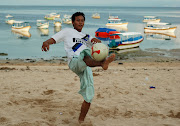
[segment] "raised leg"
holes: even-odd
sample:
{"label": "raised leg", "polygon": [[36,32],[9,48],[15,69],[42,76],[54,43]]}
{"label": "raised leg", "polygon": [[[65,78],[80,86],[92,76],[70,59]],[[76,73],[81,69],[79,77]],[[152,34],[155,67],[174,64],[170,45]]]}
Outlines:
{"label": "raised leg", "polygon": [[92,67],[100,66],[105,70],[109,69],[108,68],[109,63],[110,63],[115,60],[115,54],[112,54],[103,61],[96,61],[91,58],[92,57],[86,56],[85,56],[83,60],[86,64],[87,66]]}

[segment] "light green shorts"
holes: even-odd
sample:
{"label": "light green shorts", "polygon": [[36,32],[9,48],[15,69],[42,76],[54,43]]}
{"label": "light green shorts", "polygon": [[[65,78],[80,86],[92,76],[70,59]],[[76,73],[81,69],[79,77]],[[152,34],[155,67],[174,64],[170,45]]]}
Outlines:
{"label": "light green shorts", "polygon": [[92,69],[86,65],[86,64],[83,60],[84,56],[90,56],[90,50],[88,49],[86,49],[82,51],[79,56],[74,56],[70,62],[69,64],[69,68],[75,73],[79,76],[81,85],[80,88],[79,94],[81,94],[86,102],[91,103],[92,100],[94,96],[94,85],[93,78]]}

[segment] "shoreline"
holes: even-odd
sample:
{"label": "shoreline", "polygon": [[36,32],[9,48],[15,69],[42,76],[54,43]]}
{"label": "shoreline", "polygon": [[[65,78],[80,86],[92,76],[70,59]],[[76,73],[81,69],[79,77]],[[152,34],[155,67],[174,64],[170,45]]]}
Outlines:
{"label": "shoreline", "polygon": [[[145,51],[143,51],[138,48],[134,48],[132,49],[127,50],[129,51],[124,50],[116,51],[110,51],[110,53],[116,53],[116,57],[115,61],[112,62],[121,64],[126,63],[180,63],[180,49],[175,49],[167,51],[168,50],[154,49],[149,49]],[[0,56],[0,65],[38,65],[66,65],[67,63],[67,58],[68,57],[64,56],[60,58],[48,58],[50,59],[36,58],[30,59],[28,58],[24,59],[16,58],[18,59],[14,59],[4,58],[2,60]]]}

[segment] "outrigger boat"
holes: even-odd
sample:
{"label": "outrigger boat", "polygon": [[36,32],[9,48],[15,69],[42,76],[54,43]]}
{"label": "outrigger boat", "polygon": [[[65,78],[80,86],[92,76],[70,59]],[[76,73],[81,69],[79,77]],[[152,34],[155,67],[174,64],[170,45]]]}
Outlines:
{"label": "outrigger boat", "polygon": [[144,38],[141,33],[135,32],[127,32],[125,33],[121,33],[111,34],[111,36],[114,36],[119,35],[120,37],[120,39],[113,39],[109,40],[108,47],[109,45],[110,50],[119,50],[133,48],[139,47],[140,43],[144,40]]}
{"label": "outrigger boat", "polygon": [[118,18],[119,19],[114,18],[110,18],[109,20],[108,18],[108,23],[105,25],[108,27],[113,27],[111,26],[116,27],[127,27],[128,23],[129,22],[122,22],[122,20]]}
{"label": "outrigger boat", "polygon": [[157,18],[157,16],[144,16],[144,18],[143,22],[160,22],[160,19]]}
{"label": "outrigger boat", "polygon": [[19,21],[14,21],[14,24],[12,26],[12,30],[17,31],[30,31],[28,30],[32,27],[29,25],[29,22]]}
{"label": "outrigger boat", "polygon": [[13,24],[14,22],[15,21],[13,16],[8,14],[6,17],[5,23],[6,22],[8,24]]}
{"label": "outrigger boat", "polygon": [[96,19],[100,19],[100,14],[98,13],[94,13],[93,15],[92,13],[92,18]]}
{"label": "outrigger boat", "polygon": [[45,20],[37,20],[37,25],[36,23],[37,27],[37,28],[44,29],[48,29],[49,27],[49,22]]}
{"label": "outrigger boat", "polygon": [[152,22],[148,22],[146,27],[144,28],[145,32],[154,32],[158,33],[156,32],[161,33],[174,32],[175,31],[177,27],[170,27],[166,26],[171,24],[167,23],[160,23]]}

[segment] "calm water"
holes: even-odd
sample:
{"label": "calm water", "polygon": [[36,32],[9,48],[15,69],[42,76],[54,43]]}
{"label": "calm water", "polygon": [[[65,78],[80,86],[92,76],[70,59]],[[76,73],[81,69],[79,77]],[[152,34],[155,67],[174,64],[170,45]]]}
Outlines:
{"label": "calm water", "polygon": [[[36,26],[36,20],[42,20],[46,14],[54,12],[62,14],[61,15],[62,18],[64,14],[68,14],[72,15],[75,12],[80,11],[84,12],[86,16],[86,20],[85,25],[82,32],[88,33],[93,36],[95,36],[95,31],[99,28],[106,27],[107,20],[109,15],[119,16],[119,18],[124,19],[129,23],[127,29],[120,30],[123,32],[127,31],[130,32],[138,32],[142,33],[144,37],[144,41],[140,45],[140,49],[144,50],[152,48],[167,49],[180,49],[180,8],[169,8],[163,7],[165,8],[137,7],[93,7],[71,6],[0,6],[0,53],[7,53],[9,56],[0,56],[0,59],[4,58],[8,58],[12,59],[21,58],[23,59],[28,58],[43,58],[47,59],[55,57],[61,57],[66,55],[64,50],[63,43],[58,44],[50,46],[50,51],[46,53],[41,51],[41,46],[43,42],[48,39],[60,29],[55,29],[53,26],[53,21],[50,21],[50,26],[48,30],[40,31]],[[174,34],[177,37],[173,37],[158,35],[154,35],[156,34],[150,35],[144,34],[144,28],[145,24],[142,21],[144,16],[158,16],[161,20],[161,22],[165,22],[172,23],[173,26],[178,26]],[[18,34],[11,31],[11,25],[5,23],[5,16],[8,14],[13,15],[15,20],[20,21],[26,21],[30,22],[31,28],[29,32],[32,36],[28,39],[21,39]],[[102,19],[95,19],[91,18],[92,14],[96,12],[100,13]],[[68,27],[73,27],[70,25],[62,24],[61,29]],[[42,36],[42,34],[46,34],[48,36]],[[165,37],[167,39],[161,39]]]}

